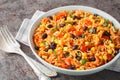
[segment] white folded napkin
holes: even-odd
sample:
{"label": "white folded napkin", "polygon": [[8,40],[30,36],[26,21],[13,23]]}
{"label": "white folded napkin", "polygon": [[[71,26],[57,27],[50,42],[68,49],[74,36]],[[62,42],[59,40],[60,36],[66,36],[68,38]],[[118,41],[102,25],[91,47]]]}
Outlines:
{"label": "white folded napkin", "polygon": [[[45,13],[45,12],[37,10],[34,14],[31,19],[27,19],[27,18],[23,20],[22,24],[15,38],[17,38],[15,39],[28,46],[29,46],[28,41],[28,32],[30,28],[30,25],[35,21],[37,21],[35,20],[39,18],[37,17],[39,17]],[[115,63],[108,68],[107,69],[115,71],[120,72],[120,57]]]}
{"label": "white folded napkin", "polygon": [[28,36],[27,38],[30,27],[31,24],[35,22],[33,21],[36,21],[37,20],[39,16],[43,15],[45,12],[41,11],[39,11],[37,10],[34,14],[31,19],[27,19],[27,18],[23,20],[23,21],[19,30],[15,38],[17,38],[15,39],[28,46],[29,46],[28,43]]}

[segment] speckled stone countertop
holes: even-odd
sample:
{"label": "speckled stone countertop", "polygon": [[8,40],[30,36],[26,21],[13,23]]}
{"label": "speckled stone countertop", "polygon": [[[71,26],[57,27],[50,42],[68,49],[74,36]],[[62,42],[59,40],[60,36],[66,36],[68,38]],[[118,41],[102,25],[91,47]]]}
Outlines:
{"label": "speckled stone countertop", "polygon": [[[62,6],[73,5],[81,5],[88,6],[100,9],[108,13],[118,20],[120,23],[120,17],[119,19],[120,13],[120,0],[0,0],[0,27],[3,25],[8,25],[8,26],[10,30],[14,36],[17,34],[18,29],[19,29],[22,22],[24,18],[31,18],[33,14],[34,14],[36,10],[47,11],[54,8]],[[32,69],[24,59],[24,58],[16,54],[6,54],[5,52],[1,51],[0,52],[0,80],[38,80],[37,76],[35,74]],[[70,76],[62,74],[60,74],[56,77],[52,78],[52,80],[114,80],[120,80],[120,73],[118,72],[113,71],[109,70],[104,70],[98,73],[86,76]],[[32,53],[29,47],[28,47],[23,44],[21,44],[21,48],[26,54],[35,59],[36,59],[34,55]],[[114,64],[113,68],[115,66]]]}

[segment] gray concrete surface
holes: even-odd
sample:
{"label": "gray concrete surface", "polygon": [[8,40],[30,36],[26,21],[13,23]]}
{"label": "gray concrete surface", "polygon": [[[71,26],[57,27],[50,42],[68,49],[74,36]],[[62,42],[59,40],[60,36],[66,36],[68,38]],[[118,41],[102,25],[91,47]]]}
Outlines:
{"label": "gray concrete surface", "polygon": [[[15,36],[24,18],[31,18],[34,13],[36,10],[47,11],[54,8],[62,6],[73,5],[81,5],[88,6],[100,9],[108,13],[114,17],[120,22],[120,0],[0,0],[0,27],[3,25],[8,25],[9,28],[13,35]],[[37,76],[35,74],[31,68],[24,59],[24,58],[18,55],[14,54],[6,54],[5,52],[1,51],[0,52],[0,80],[38,80]],[[108,70],[104,70],[98,73],[86,76],[71,76],[60,74],[56,77],[52,78],[52,80],[120,80],[120,73]],[[22,44],[21,43],[21,47],[24,52],[26,52],[26,54],[35,59],[35,58],[34,54],[33,56],[31,50],[26,46]],[[114,64],[112,68],[114,68],[115,65]]]}

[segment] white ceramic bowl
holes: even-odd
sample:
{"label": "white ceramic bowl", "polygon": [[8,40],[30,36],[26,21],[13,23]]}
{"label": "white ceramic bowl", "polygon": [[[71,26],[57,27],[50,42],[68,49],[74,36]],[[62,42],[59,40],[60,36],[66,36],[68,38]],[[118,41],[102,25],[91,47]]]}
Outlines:
{"label": "white ceramic bowl", "polygon": [[28,37],[30,47],[32,50],[34,54],[40,62],[44,64],[46,66],[50,68],[55,70],[57,72],[69,75],[86,75],[95,73],[100,71],[111,65],[113,63],[119,58],[120,54],[120,53],[115,56],[111,61],[99,67],[87,70],[73,70],[65,69],[58,67],[55,66],[48,63],[38,56],[34,48],[33,37],[34,31],[37,27],[39,25],[40,19],[44,18],[42,17],[46,17],[52,15],[53,15],[58,12],[62,10],[79,10],[79,9],[91,12],[94,14],[94,13],[99,15],[107,19],[108,19],[113,22],[116,27],[120,29],[120,25],[118,21],[108,14],[103,11],[93,8],[85,6],[63,6],[65,7],[61,7],[53,9],[47,12],[42,16],[41,16],[30,26],[31,28],[29,32],[29,39]]}

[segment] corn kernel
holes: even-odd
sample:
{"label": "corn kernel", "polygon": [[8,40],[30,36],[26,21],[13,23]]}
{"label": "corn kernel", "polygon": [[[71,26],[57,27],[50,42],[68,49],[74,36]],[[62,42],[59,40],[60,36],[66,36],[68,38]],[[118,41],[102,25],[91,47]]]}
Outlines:
{"label": "corn kernel", "polygon": [[101,56],[99,56],[100,60],[103,60],[103,57]]}
{"label": "corn kernel", "polygon": [[88,46],[89,44],[88,40],[86,43],[85,41],[85,45]]}
{"label": "corn kernel", "polygon": [[78,70],[82,70],[79,68],[75,69]]}
{"label": "corn kernel", "polygon": [[67,17],[67,20],[70,21],[73,19],[71,17]]}
{"label": "corn kernel", "polygon": [[93,47],[92,46],[91,51],[95,51],[95,47]]}
{"label": "corn kernel", "polygon": [[42,42],[40,45],[41,47],[45,45],[43,44]]}
{"label": "corn kernel", "polygon": [[42,56],[43,59],[47,59],[47,56]]}
{"label": "corn kernel", "polygon": [[100,23],[98,24],[101,25],[105,22],[104,19],[101,19]]}
{"label": "corn kernel", "polygon": [[61,49],[63,48],[60,47],[56,48],[56,51],[63,50]]}
{"label": "corn kernel", "polygon": [[108,45],[111,47],[114,48],[115,45],[112,43]]}
{"label": "corn kernel", "polygon": [[83,66],[82,66],[78,69],[83,70],[86,68]]}
{"label": "corn kernel", "polygon": [[65,33],[64,38],[67,38],[68,35],[66,34]]}
{"label": "corn kernel", "polygon": [[50,50],[49,48],[48,53],[52,53],[53,52],[51,48]]}
{"label": "corn kernel", "polygon": [[110,53],[111,55],[112,52],[111,48],[110,50],[109,48],[108,53]]}
{"label": "corn kernel", "polygon": [[105,55],[103,55],[103,59],[106,60],[107,60],[107,56]]}
{"label": "corn kernel", "polygon": [[62,45],[62,40],[58,40],[58,44],[61,45]]}
{"label": "corn kernel", "polygon": [[64,51],[68,51],[68,47],[64,47]]}
{"label": "corn kernel", "polygon": [[58,44],[58,40],[57,39],[53,39],[55,40],[51,40]]}
{"label": "corn kernel", "polygon": [[42,27],[40,30],[43,31],[46,29]]}
{"label": "corn kernel", "polygon": [[87,57],[86,53],[82,53],[82,59],[85,59]]}

